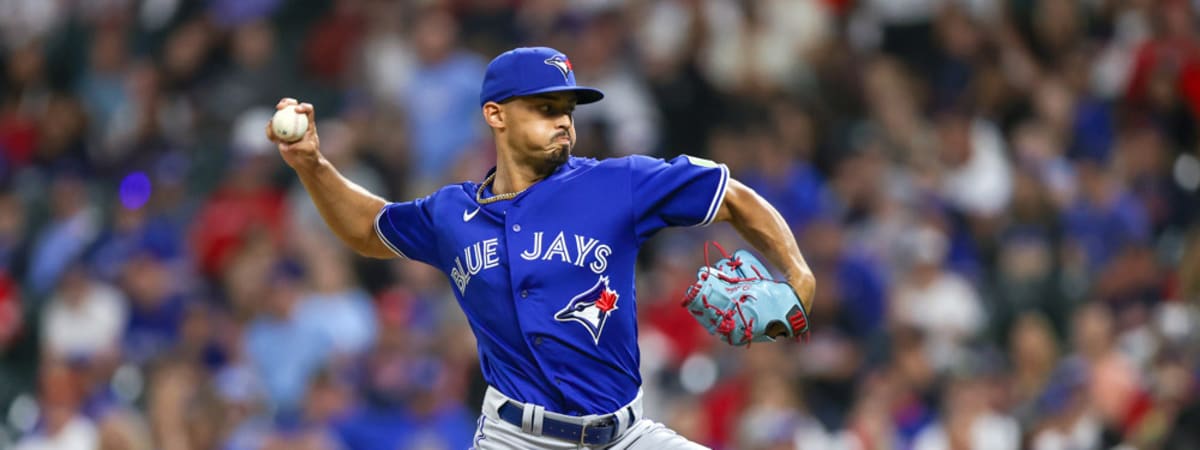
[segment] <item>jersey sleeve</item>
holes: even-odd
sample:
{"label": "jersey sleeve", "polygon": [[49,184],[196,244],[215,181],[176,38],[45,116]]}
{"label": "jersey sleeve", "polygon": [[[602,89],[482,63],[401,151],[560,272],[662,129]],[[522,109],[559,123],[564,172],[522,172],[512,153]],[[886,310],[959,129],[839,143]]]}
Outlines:
{"label": "jersey sleeve", "polygon": [[375,217],[375,229],[381,241],[399,257],[436,265],[437,251],[437,236],[433,221],[432,207],[434,195],[410,201],[386,204]]}
{"label": "jersey sleeve", "polygon": [[684,155],[668,160],[639,156],[630,156],[632,192],[637,234],[644,239],[660,229],[670,226],[701,226],[710,224],[715,217],[724,196],[729,174],[727,166],[705,159]]}

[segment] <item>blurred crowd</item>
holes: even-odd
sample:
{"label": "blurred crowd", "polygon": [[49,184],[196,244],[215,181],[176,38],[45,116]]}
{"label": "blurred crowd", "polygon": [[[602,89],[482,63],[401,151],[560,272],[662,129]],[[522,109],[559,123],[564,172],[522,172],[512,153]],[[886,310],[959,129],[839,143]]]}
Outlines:
{"label": "blurred crowd", "polygon": [[442,274],[421,264],[357,258],[336,240],[263,133],[277,99],[290,96],[315,104],[323,152],[348,178],[392,200],[424,196],[441,184],[481,179],[495,158],[476,100],[488,60],[514,45],[547,45],[569,54],[581,83],[604,90],[607,99],[576,111],[580,156],[697,154],[717,160],[775,205],[790,224],[818,280],[811,341],[731,348],[708,336],[678,305],[683,288],[693,280],[704,239],[745,247],[729,226],[664,231],[646,245],[639,260],[639,316],[647,414],[696,441],[720,450],[835,449],[1200,449],[1200,1],[1189,0],[0,0],[0,447],[23,449],[460,449],[470,447],[483,390],[472,335]]}

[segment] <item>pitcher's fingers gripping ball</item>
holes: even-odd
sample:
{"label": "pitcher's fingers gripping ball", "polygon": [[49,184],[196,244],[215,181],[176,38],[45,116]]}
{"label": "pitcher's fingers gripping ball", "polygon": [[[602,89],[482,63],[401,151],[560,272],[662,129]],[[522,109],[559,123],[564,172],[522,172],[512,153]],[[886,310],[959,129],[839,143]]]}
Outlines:
{"label": "pitcher's fingers gripping ball", "polygon": [[737,250],[731,257],[718,243],[713,242],[724,258],[711,265],[709,263],[708,248],[709,242],[705,244],[705,266],[699,269],[697,282],[687,288],[682,305],[710,333],[735,346],[748,345],[752,342],[770,342],[780,337],[807,338],[808,328],[807,314],[800,299],[789,284],[771,279],[769,270],[747,250]]}
{"label": "pitcher's fingers gripping ball", "polygon": [[308,128],[308,117],[303,113],[296,110],[301,106],[293,103],[277,109],[269,125],[274,137],[280,141],[286,143],[292,143],[302,139]]}

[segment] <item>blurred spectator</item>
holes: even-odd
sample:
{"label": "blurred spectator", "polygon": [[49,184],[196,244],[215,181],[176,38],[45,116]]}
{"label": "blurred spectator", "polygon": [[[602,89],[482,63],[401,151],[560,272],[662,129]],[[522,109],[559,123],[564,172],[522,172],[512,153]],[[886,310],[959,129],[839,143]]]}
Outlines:
{"label": "blurred spectator", "polygon": [[[216,37],[212,31],[210,23],[200,18],[192,18],[168,30],[161,51],[161,65],[166,86],[174,93],[182,93],[194,86],[209,68],[205,66]],[[199,94],[202,92],[192,92],[192,94]]]}
{"label": "blurred spectator", "polygon": [[826,37],[830,27],[830,17],[824,4],[819,1],[769,1],[746,3],[727,1],[702,2],[701,12],[707,20],[708,33],[722,38],[705,41],[704,58],[706,75],[721,88],[766,96],[781,92],[794,92],[803,86],[802,82],[809,76],[806,56]]}
{"label": "blurred spectator", "polygon": [[1072,205],[1065,210],[1061,219],[1067,237],[1068,264],[1079,263],[1090,274],[1100,269],[1126,246],[1144,243],[1150,232],[1148,219],[1143,205],[1139,204],[1115,178],[1110,168],[1098,160],[1084,159],[1077,164],[1080,176],[1080,194]]}
{"label": "blurred spectator", "polygon": [[83,360],[109,360],[119,357],[120,343],[123,329],[129,313],[124,293],[112,286],[91,278],[82,265],[76,265],[68,269],[47,305],[42,318],[42,340],[51,359],[60,361]]}
{"label": "blurred spectator", "polygon": [[847,239],[844,230],[835,223],[824,219],[818,219],[805,228],[800,240],[805,249],[805,258],[822,281],[822,287],[818,294],[818,300],[823,300],[823,311],[815,314],[833,316],[833,325],[848,335],[867,338],[883,332],[887,306],[886,302],[889,289],[889,283],[875,259],[862,248]]}
{"label": "blurred spectator", "polygon": [[40,376],[39,391],[39,404],[41,415],[37,429],[17,443],[16,450],[36,450],[100,448],[100,437],[93,422],[80,414],[81,393],[78,380],[69,367],[59,363],[49,363],[42,368]]}
{"label": "blurred spectator", "polygon": [[[1053,419],[1042,421],[1044,426],[1034,431],[1033,446],[1039,449],[1068,448],[1092,448],[1101,446],[1106,419],[1102,415],[1102,410],[1107,408],[1111,412],[1129,399],[1130,389],[1127,378],[1111,392],[1101,393],[1101,385],[1095,377],[1106,360],[1116,364],[1106,366],[1113,368],[1121,367],[1123,358],[1115,352],[1112,319],[1105,307],[1098,305],[1084,306],[1072,324],[1072,343],[1077,352],[1061,361],[1053,378],[1054,382],[1041,401],[1043,411],[1052,415]],[[1118,375],[1109,370],[1105,375]]]}
{"label": "blurred spectator", "polygon": [[746,410],[741,415],[738,425],[738,449],[765,449],[788,448],[794,438],[795,430],[805,423],[811,423],[812,419],[807,416],[801,407],[795,393],[786,376],[778,372],[769,372],[755,382],[748,395]]}
{"label": "blurred spectator", "polygon": [[[300,295],[300,274],[282,262],[272,272],[267,282],[269,292],[259,305],[260,311],[255,319],[248,324],[243,339],[248,362],[261,382],[273,405],[284,413],[291,413],[300,407],[310,379],[325,363],[325,359],[333,349],[329,334],[320,329],[306,326],[297,315],[297,302]],[[280,348],[289,348],[287,352],[280,352]]]}
{"label": "blurred spectator", "polygon": [[[266,240],[276,246],[284,244],[287,213],[284,195],[277,187],[270,184],[269,173],[279,163],[264,145],[269,145],[265,140],[253,147],[246,146],[239,140],[235,140],[236,149],[239,153],[228,176],[216,191],[211,194],[194,219],[190,235],[193,253],[197,258],[196,264],[204,275],[214,277],[224,272],[232,255],[253,236]],[[257,116],[249,115],[242,119],[248,122]]]}
{"label": "blurred spectator", "polygon": [[937,370],[947,370],[964,358],[968,351],[966,346],[984,328],[984,309],[978,294],[970,284],[960,276],[943,268],[948,246],[945,236],[939,231],[929,226],[914,231],[908,246],[913,263],[910,273],[897,283],[895,292],[888,308],[891,319],[897,326],[914,326],[927,335],[927,351],[930,361]]}
{"label": "blurred spectator", "polygon": [[179,235],[182,230],[164,214],[153,211],[147,203],[155,193],[149,192],[166,186],[155,186],[143,172],[135,172],[122,179],[123,188],[118,201],[113,202],[108,226],[100,234],[96,241],[88,250],[88,260],[91,269],[102,278],[109,281],[116,281],[128,263],[139,255],[152,256],[165,264],[175,263],[183,253]]}
{"label": "blurred spectator", "polygon": [[626,66],[629,62],[622,58],[624,26],[615,13],[606,13],[593,18],[584,26],[577,44],[570,53],[573,66],[579,68],[576,76],[579,84],[595,87],[606,94],[605,102],[596,103],[597,108],[579,108],[574,116],[580,137],[577,151],[580,155],[598,157],[652,153],[658,150],[659,121],[644,80]]}
{"label": "blurred spectator", "polygon": [[41,228],[41,232],[34,238],[30,258],[30,266],[27,278],[29,288],[35,293],[41,295],[46,294],[59,283],[59,279],[70,265],[74,264],[100,232],[101,222],[97,208],[89,202],[84,176],[75,169],[65,169],[53,178],[50,188],[50,205],[51,221]]}
{"label": "blurred spectator", "polygon": [[359,0],[334,1],[333,10],[323,20],[313,26],[305,44],[304,68],[317,80],[337,86],[350,83],[345,76],[350,74],[348,67],[355,62],[353,49],[357,48],[363,36],[366,8],[368,2]]}
{"label": "blurred spectator", "polygon": [[937,165],[937,148],[935,131],[929,120],[920,113],[921,104],[912,74],[900,61],[887,57],[878,57],[866,62],[862,82],[870,115],[864,125],[876,138],[884,156],[894,163],[893,170],[911,173],[915,188],[933,192]]}
{"label": "blurred spectator", "polygon": [[988,122],[948,113],[942,117],[938,125],[940,148],[939,158],[945,170],[941,185],[941,193],[951,205],[969,215],[989,219],[997,217],[1008,206],[1012,189],[1012,177],[1006,156],[1007,150],[998,130]]}
{"label": "blurred spectator", "polygon": [[1115,165],[1121,168],[1119,174],[1123,179],[1123,184],[1129,187],[1131,193],[1144,208],[1151,234],[1156,234],[1171,226],[1178,216],[1178,212],[1172,210],[1172,203],[1169,198],[1172,194],[1173,181],[1169,172],[1169,149],[1161,134],[1152,129],[1145,128],[1130,131],[1123,136],[1114,150]]}
{"label": "blurred spectator", "polygon": [[130,133],[138,119],[134,112],[137,108],[131,94],[130,73],[126,73],[129,67],[126,37],[123,29],[113,26],[97,29],[91,41],[88,58],[90,68],[79,80],[76,89],[87,110],[90,121],[90,134],[102,136],[104,155],[126,150],[122,144],[126,144],[124,135]]}
{"label": "blurred spectator", "polygon": [[1009,385],[1008,400],[1011,404],[1011,408],[1022,429],[1030,429],[1043,418],[1042,404],[1039,403],[1052,382],[1056,362],[1060,356],[1056,339],[1048,321],[1042,316],[1035,313],[1027,313],[1020,316],[1014,324],[1009,339],[1008,351],[1013,374]]}
{"label": "blurred spectator", "polygon": [[309,257],[306,272],[310,274],[311,285],[308,291],[300,296],[295,306],[295,320],[298,326],[311,329],[321,334],[329,342],[333,353],[352,358],[365,352],[372,344],[376,336],[376,316],[371,299],[364,291],[355,287],[349,273],[349,263],[337,249],[325,246],[317,248]]}
{"label": "blurred spectator", "polygon": [[[1200,113],[1200,48],[1195,23],[1195,6],[1179,0],[1169,0],[1150,12],[1154,35],[1140,45],[1135,54],[1126,96],[1127,100],[1142,108],[1149,109],[1161,125],[1173,130],[1187,132],[1185,123],[1193,122]],[[1195,144],[1195,132],[1191,131],[1190,138],[1178,143],[1190,146]]]}
{"label": "blurred spectator", "polygon": [[640,3],[641,9],[630,14],[636,27],[635,38],[631,44],[637,51],[636,58],[645,76],[661,121],[662,154],[686,153],[712,157],[708,147],[709,135],[726,114],[722,95],[702,73],[702,49],[709,34],[706,26],[703,8],[706,3],[695,2],[662,1]]}
{"label": "blurred spectator", "polygon": [[232,408],[228,411],[214,411],[212,397],[205,384],[206,376],[198,367],[179,360],[164,359],[153,365],[147,373],[146,409],[152,435],[161,448],[170,449],[203,448],[217,448],[218,433],[223,433],[224,424],[220,420],[234,421],[243,418],[244,414]]}
{"label": "blurred spectator", "polygon": [[39,121],[45,112],[46,99],[49,95],[45,55],[42,48],[37,41],[23,42],[6,53],[4,97],[0,97],[0,145],[5,163],[9,171],[24,167],[33,160],[40,140]]}
{"label": "blurred spectator", "polygon": [[[336,450],[346,448],[329,427],[320,421],[321,417],[313,417],[319,421],[310,422],[307,416],[301,419],[286,419],[288,422],[278,423],[268,430],[260,430],[263,434],[251,442],[238,442],[232,443],[225,448],[233,449],[252,449],[275,450],[293,449],[316,450]],[[317,397],[327,397],[336,395],[328,385],[328,381],[318,379],[313,382],[310,396]],[[308,410],[331,407],[328,403],[338,401],[332,398],[323,398],[311,401],[315,405]],[[291,423],[292,420],[297,420],[299,423]]]}
{"label": "blurred spectator", "polygon": [[408,113],[408,128],[411,135],[410,146],[415,157],[414,186],[419,186],[418,192],[426,192],[440,184],[442,175],[452,168],[464,154],[481,143],[482,136],[478,96],[486,63],[484,59],[459,47],[457,42],[458,24],[449,12],[436,8],[429,8],[419,12],[411,35],[418,63],[413,75],[398,101]]}
{"label": "blurred spectator", "polygon": [[942,407],[940,420],[928,426],[918,434],[913,446],[914,450],[927,450],[961,448],[967,448],[975,450],[996,449],[1020,449],[1020,434],[1016,421],[1006,415],[998,414],[992,410],[990,392],[985,381],[969,378],[952,381],[947,388],[945,403]]}
{"label": "blurred spectator", "polygon": [[[237,115],[252,107],[271,105],[287,94],[280,82],[289,78],[286,74],[287,66],[277,59],[275,30],[270,22],[262,20],[239,21],[231,31],[230,44],[231,68],[218,78],[203,99],[208,114],[223,124],[231,124]],[[221,2],[228,5],[241,4],[237,1]]]}
{"label": "blurred spectator", "polygon": [[824,178],[812,163],[816,151],[818,130],[810,114],[788,103],[781,102],[773,106],[774,123],[770,129],[756,131],[745,137],[747,158],[754,166],[741,174],[740,179],[774,205],[793,229],[803,230],[807,224],[820,216],[829,207]]}
{"label": "blurred spectator", "polygon": [[373,98],[385,100],[383,104],[400,103],[396,100],[404,97],[406,88],[410,85],[416,68],[416,56],[411,42],[405,39],[403,26],[405,15],[399,2],[367,2],[364,27],[359,50],[359,69],[367,90]]}
{"label": "blurred spectator", "polygon": [[[759,424],[742,423],[738,420],[751,407],[763,407],[770,411],[781,412],[777,408],[788,410],[796,407],[792,399],[779,398],[765,404],[762,395],[791,395],[789,386],[776,384],[762,387],[766,392],[759,391],[757,384],[760,375],[776,371],[787,373],[795,369],[780,358],[781,350],[775,347],[757,346],[749,349],[732,364],[728,375],[701,395],[702,417],[701,428],[705,433],[700,443],[718,448],[733,447],[738,441],[742,427],[752,427],[744,431],[752,435],[744,437],[754,440],[763,439],[769,445],[783,433],[788,433],[790,429],[776,429],[778,425],[793,426],[785,421]],[[695,375],[684,372],[679,375],[683,380]],[[759,395],[752,397],[748,394],[756,391]],[[706,360],[710,356],[700,356]]]}
{"label": "blurred spectator", "polygon": [[43,120],[38,130],[38,146],[32,162],[40,166],[52,166],[57,162],[66,160],[89,161],[92,156],[87,154],[88,147],[85,142],[87,136],[88,117],[81,102],[74,96],[67,94],[54,94],[46,100],[45,117],[52,117],[56,120]]}
{"label": "blurred spectator", "polygon": [[445,388],[446,375],[443,363],[434,358],[414,353],[414,343],[407,340],[406,332],[396,328],[381,338],[378,344],[366,357],[361,371],[364,402],[339,424],[339,432],[348,447],[359,449],[420,448],[456,448],[469,447],[476,427],[472,415],[462,404],[451,401]]}
{"label": "blurred spectator", "polygon": [[901,446],[899,431],[892,417],[892,403],[895,396],[893,383],[883,374],[875,374],[864,379],[858,395],[847,416],[844,432],[838,433],[823,442],[833,448],[847,449],[858,448],[876,450],[896,448]]}
{"label": "blurred spectator", "polygon": [[888,362],[880,370],[879,375],[887,379],[879,387],[879,394],[885,403],[888,425],[883,431],[890,429],[896,442],[892,447],[913,445],[920,433],[937,420],[937,410],[936,397],[943,393],[938,388],[939,375],[948,373],[936,365],[937,361],[931,356],[930,348],[936,338],[916,327],[903,327],[893,333]]}
{"label": "blurred spectator", "polygon": [[188,307],[188,299],[177,284],[171,284],[172,274],[161,258],[150,252],[142,252],[134,257],[124,268],[121,286],[129,295],[130,304],[129,315],[123,334],[123,358],[141,364],[176,347]]}
{"label": "blurred spectator", "polygon": [[[1050,203],[1049,207],[1062,208],[1069,204],[1077,193],[1077,179],[1074,165],[1064,157],[1065,146],[1062,142],[1063,136],[1044,120],[1031,119],[1016,125],[1012,132],[1012,143],[1015,162],[1018,167],[1027,171],[1034,176],[1040,185],[1044,185]],[[1020,174],[1015,177],[1020,180]]]}

